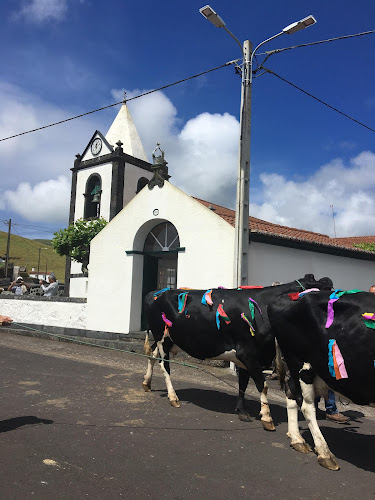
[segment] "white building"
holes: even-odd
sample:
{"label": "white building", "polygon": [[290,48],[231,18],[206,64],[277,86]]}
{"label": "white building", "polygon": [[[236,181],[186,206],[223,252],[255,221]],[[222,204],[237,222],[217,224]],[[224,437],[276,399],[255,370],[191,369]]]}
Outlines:
{"label": "white building", "polygon": [[[144,295],[151,290],[167,287],[188,287],[204,289],[220,286],[233,288],[234,246],[234,211],[191,197],[169,182],[161,151],[154,158],[154,166],[149,163],[125,102],[105,137],[97,130],[81,155],[77,155],[73,170],[70,221],[102,215],[110,223],[91,241],[90,252],[89,276],[83,276],[80,263],[68,263],[66,279],[71,297],[87,297],[86,329],[123,333],[140,330],[142,325],[142,304]],[[336,287],[344,289],[356,288],[367,290],[375,281],[374,262],[375,254],[354,248],[352,238],[333,239],[325,235],[278,225],[250,217],[249,277],[248,284],[269,286],[275,281],[285,282],[303,277],[307,273],[312,273],[318,278],[329,275]],[[161,184],[152,187],[155,179]],[[366,240],[375,241],[375,236]]]}

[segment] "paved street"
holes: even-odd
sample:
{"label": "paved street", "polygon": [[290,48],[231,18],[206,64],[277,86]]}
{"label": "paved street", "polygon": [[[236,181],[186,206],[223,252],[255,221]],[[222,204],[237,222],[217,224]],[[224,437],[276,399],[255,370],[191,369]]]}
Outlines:
{"label": "paved street", "polygon": [[[315,454],[301,455],[291,449],[286,436],[286,412],[282,394],[278,391],[276,382],[271,382],[270,403],[277,430],[273,433],[264,431],[258,419],[248,423],[240,422],[233,413],[236,391],[224,382],[235,385],[237,380],[224,369],[202,367],[217,376],[180,366],[172,366],[174,385],[182,403],[179,409],[171,408],[166,397],[164,380],[156,366],[152,393],[144,393],[141,386],[146,359],[119,352],[16,335],[0,331],[0,373],[1,379],[0,433],[1,499],[110,499],[114,498],[141,499],[263,499],[375,499],[375,425],[374,410],[352,406],[338,406],[353,419],[350,425],[342,426],[321,420],[321,428],[342,469],[336,473],[319,467]],[[259,406],[252,397],[253,385],[248,394],[250,414],[257,415]],[[305,431],[307,427],[302,418],[300,427]],[[307,432],[303,436],[312,442]]]}

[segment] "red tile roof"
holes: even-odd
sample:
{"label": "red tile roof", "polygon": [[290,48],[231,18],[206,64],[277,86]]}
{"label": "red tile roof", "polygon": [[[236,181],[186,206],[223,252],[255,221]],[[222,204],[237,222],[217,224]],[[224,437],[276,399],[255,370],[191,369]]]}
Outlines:
{"label": "red tile roof", "polygon": [[[250,216],[249,219],[249,229],[251,233],[267,235],[279,238],[294,240],[301,242],[305,242],[324,246],[349,249],[361,253],[373,253],[355,247],[352,245],[364,242],[369,243],[375,243],[375,236],[361,236],[341,238],[331,238],[327,235],[310,231],[280,225],[269,222]],[[207,201],[196,198],[194,199],[213,211],[234,227],[235,225],[235,211]]]}

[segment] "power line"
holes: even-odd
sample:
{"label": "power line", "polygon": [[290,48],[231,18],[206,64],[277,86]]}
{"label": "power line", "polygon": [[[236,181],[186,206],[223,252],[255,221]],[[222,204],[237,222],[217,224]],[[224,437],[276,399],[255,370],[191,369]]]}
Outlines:
{"label": "power line", "polygon": [[99,111],[113,107],[128,101],[139,98],[144,96],[167,88],[184,82],[198,77],[208,73],[236,63],[240,59],[236,59],[228,62],[219,66],[202,72],[180,80],[146,92],[137,96],[102,107],[85,113],[56,122],[43,126],[0,139],[0,142],[31,133],[51,127],[77,119],[87,115],[95,113]]}
{"label": "power line", "polygon": [[342,36],[328,39],[319,41],[302,44],[274,50],[264,52],[263,54],[271,55],[277,53],[296,48],[305,47],[307,46],[320,44],[344,39],[371,34],[375,33],[375,29],[370,31],[362,32],[361,33]]}
{"label": "power line", "polygon": [[317,101],[345,117],[358,124],[375,133],[375,129],[372,128],[363,123],[347,114],[332,106],[308,92],[294,84],[277,74],[273,71],[263,67],[262,68],[264,71],[273,75],[300,91]]}

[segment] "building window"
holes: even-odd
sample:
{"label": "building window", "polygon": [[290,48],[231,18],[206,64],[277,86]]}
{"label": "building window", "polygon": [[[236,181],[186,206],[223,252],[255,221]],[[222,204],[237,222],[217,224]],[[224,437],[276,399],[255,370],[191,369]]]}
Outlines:
{"label": "building window", "polygon": [[179,247],[180,243],[178,233],[174,225],[169,222],[163,222],[152,229],[146,238],[144,246],[144,252],[148,252],[163,251],[167,252],[175,249]]}
{"label": "building window", "polygon": [[84,219],[89,220],[87,219],[98,218],[100,215],[100,211],[101,191],[101,177],[97,174],[93,174],[87,179],[85,194],[84,193],[85,198]]}
{"label": "building window", "polygon": [[150,180],[144,177],[142,177],[138,180],[137,185],[136,194],[138,194],[148,183],[149,181]]}

